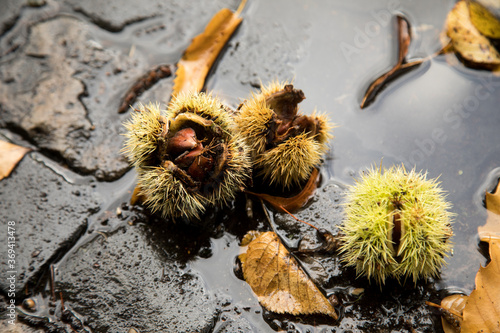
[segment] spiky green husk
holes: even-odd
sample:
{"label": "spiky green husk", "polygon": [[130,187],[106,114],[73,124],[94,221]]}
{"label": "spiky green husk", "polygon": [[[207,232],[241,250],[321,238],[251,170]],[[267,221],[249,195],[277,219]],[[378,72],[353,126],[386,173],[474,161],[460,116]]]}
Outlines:
{"label": "spiky green husk", "polygon": [[[154,212],[158,212],[166,218],[175,217],[199,218],[208,205],[223,205],[234,198],[237,192],[243,188],[250,174],[251,166],[248,150],[242,138],[235,131],[234,122],[220,100],[204,93],[194,94],[179,94],[172,100],[167,111],[161,111],[157,105],[149,104],[132,115],[132,120],[125,125],[128,131],[126,135],[125,152],[138,172],[138,186],[145,199],[144,204]],[[200,117],[207,120],[210,125],[203,130],[212,133],[210,140],[204,142],[204,146],[209,146],[211,140],[217,139],[214,145],[227,145],[227,156],[223,165],[217,175],[210,175],[206,181],[197,189],[189,188],[179,175],[178,168],[172,161],[163,161],[158,165],[152,165],[151,161],[158,163],[158,156],[151,158],[151,154],[158,153],[159,137],[166,127],[169,131],[177,126],[179,130],[190,125],[195,126]],[[175,120],[181,114],[185,120],[180,124]],[[175,132],[162,142],[166,145]],[[186,117],[186,114],[195,114],[199,117]]]}
{"label": "spiky green husk", "polygon": [[180,93],[173,98],[168,107],[167,113],[169,118],[174,118],[183,113],[193,113],[207,119],[211,120],[223,129],[226,135],[231,136],[233,135],[234,121],[228,111],[220,100],[210,94],[200,93]]}
{"label": "spiky green husk", "polygon": [[160,121],[160,116],[164,115],[165,111],[160,109],[159,104],[148,103],[150,104],[144,105],[140,104],[136,112],[132,113],[131,120],[127,121],[124,125],[127,130],[125,134],[126,140],[122,151],[125,154],[132,165],[137,168],[145,167],[147,159],[157,148],[158,137],[162,130],[162,125]]}
{"label": "spiky green husk", "polygon": [[273,149],[265,151],[256,158],[255,163],[256,169],[261,170],[260,174],[272,184],[284,187],[292,185],[298,185],[303,181],[307,179],[311,173],[314,166],[320,164],[321,158],[324,151],[323,146],[313,138],[307,136],[306,133],[290,138]]}
{"label": "spiky green husk", "polygon": [[207,205],[211,203],[209,200],[200,194],[188,191],[184,184],[178,179],[172,171],[167,168],[161,167],[149,167],[138,170],[138,186],[140,186],[141,192],[145,199],[144,204],[154,213],[158,212],[164,217],[178,217],[182,216],[188,218],[199,218],[200,214],[204,212]]}
{"label": "spiky green husk", "polygon": [[269,96],[283,90],[289,82],[282,82],[274,81],[262,87],[261,92],[257,94],[252,94],[251,98],[243,103],[235,120],[238,132],[242,135],[250,149],[254,167],[258,174],[262,175],[273,184],[286,188],[299,184],[308,178],[314,167],[320,164],[322,154],[327,151],[327,143],[331,136],[330,131],[333,127],[328,121],[326,115],[316,115],[316,111],[310,117],[318,122],[317,134],[313,135],[302,134],[290,138],[270,149],[267,149],[270,130],[277,118],[275,112],[267,105],[266,100]]}
{"label": "spiky green husk", "polygon": [[237,192],[242,190],[245,186],[251,172],[251,162],[249,156],[248,149],[241,137],[238,135],[234,134],[228,142],[227,141],[229,154],[227,164],[224,170],[220,181],[215,182],[218,184],[207,198],[215,204],[224,205],[228,203],[228,201],[233,200]]}
{"label": "spiky green husk", "polygon": [[[393,167],[383,171],[373,169],[362,177],[356,185],[351,187],[347,195],[346,212],[346,220],[341,229],[343,233],[341,251],[342,259],[347,265],[356,267],[357,274],[366,276],[381,285],[390,277],[405,281],[410,277],[415,284],[418,279],[438,275],[440,269],[445,263],[445,259],[453,247],[449,239],[452,234],[450,223],[451,219],[450,206],[436,180],[426,180],[426,174],[418,173],[413,170],[408,172],[402,167]],[[391,239],[394,217],[397,213],[403,229],[399,249],[394,249]]]}
{"label": "spiky green husk", "polygon": [[335,124],[330,123],[328,117],[324,114],[320,114],[318,115],[316,109],[311,116],[311,118],[316,119],[318,124],[318,132],[314,138],[320,145],[322,154],[328,150],[327,144],[330,139],[334,137],[331,133],[331,130],[336,127]]}
{"label": "spiky green husk", "polygon": [[275,117],[274,113],[270,108],[266,106],[265,99],[261,97],[262,93],[258,95],[253,95],[253,98],[245,102],[242,107],[238,116],[235,120],[238,132],[242,135],[250,149],[251,156],[255,159],[260,154],[264,152],[267,144],[267,136],[270,121]]}

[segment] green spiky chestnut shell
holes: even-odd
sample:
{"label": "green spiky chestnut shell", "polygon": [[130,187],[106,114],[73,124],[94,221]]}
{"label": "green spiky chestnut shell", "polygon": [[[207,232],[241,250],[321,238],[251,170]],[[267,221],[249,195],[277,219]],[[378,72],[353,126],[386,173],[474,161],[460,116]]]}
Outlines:
{"label": "green spiky chestnut shell", "polygon": [[445,264],[445,259],[453,247],[449,239],[452,235],[450,206],[436,180],[427,180],[426,175],[413,170],[408,172],[401,166],[382,170],[373,168],[368,172],[348,191],[346,205],[346,219],[341,228],[342,232],[340,253],[343,261],[347,266],[354,266],[358,275],[374,280],[382,286],[387,278],[394,278],[400,281],[405,281],[410,277],[415,284],[418,279],[437,276],[441,267]]}
{"label": "green spiky chestnut shell", "polygon": [[242,138],[236,133],[233,118],[219,99],[203,93],[184,93],[174,97],[167,110],[163,110],[156,104],[141,105],[132,115],[131,120],[125,124],[127,131],[124,152],[137,171],[139,192],[145,199],[143,203],[154,212],[158,212],[166,218],[178,217],[199,218],[208,206],[224,205],[234,198],[236,193],[242,189],[249,177],[251,166],[248,150]]}
{"label": "green spiky chestnut shell", "polygon": [[332,136],[328,133],[332,127],[324,115],[305,116],[298,113],[298,105],[305,97],[301,90],[294,89],[292,85],[287,82],[273,82],[266,86],[263,86],[260,93],[254,95],[240,105],[236,121],[237,128],[250,148],[254,169],[256,173],[273,184],[283,188],[287,188],[299,184],[308,178],[314,167],[320,164],[322,156],[327,149],[327,141]]}

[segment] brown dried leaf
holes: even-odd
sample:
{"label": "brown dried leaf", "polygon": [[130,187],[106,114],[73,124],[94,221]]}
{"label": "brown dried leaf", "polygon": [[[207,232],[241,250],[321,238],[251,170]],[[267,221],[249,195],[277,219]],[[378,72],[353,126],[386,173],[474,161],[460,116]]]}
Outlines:
{"label": "brown dried leaf", "polygon": [[130,205],[135,205],[140,204],[144,202],[146,198],[141,193],[141,188],[138,186],[136,186],[133,191],[130,201]]}
{"label": "brown dried leaf", "polygon": [[172,96],[176,96],[180,92],[190,91],[195,92],[201,91],[204,85],[207,74],[221,51],[242,20],[238,15],[244,3],[244,1],[236,13],[226,8],[221,9],[210,21],[203,32],[194,38],[178,63]]}
{"label": "brown dried leaf", "polygon": [[477,66],[495,71],[500,70],[500,55],[491,43],[489,39],[482,35],[472,22],[466,1],[460,0],[453,8],[448,15],[446,23],[446,29],[448,37],[450,38],[454,49],[464,60]]}
{"label": "brown dried leaf", "polygon": [[310,279],[283,245],[276,234],[272,232],[265,232],[248,244],[247,251],[239,256],[242,264],[244,278],[257,296],[260,304],[270,311],[277,313],[286,313],[294,315],[309,314],[325,314],[337,320],[338,317],[333,306]]}
{"label": "brown dried leaf", "polygon": [[480,267],[475,279],[476,289],[470,294],[463,312],[463,322],[461,328],[461,332],[500,332],[500,242],[496,241],[491,241],[489,245],[491,262],[485,267]]}
{"label": "brown dried leaf", "polygon": [[284,197],[274,196],[263,193],[257,193],[246,191],[248,193],[262,199],[266,201],[270,204],[276,209],[285,213],[292,212],[292,213],[297,211],[303,207],[308,203],[315,191],[317,187],[319,179],[319,173],[318,169],[314,168],[312,172],[308,181],[300,193],[292,197]]}
{"label": "brown dried leaf", "polygon": [[409,63],[406,62],[406,58],[411,40],[411,29],[409,23],[406,18],[398,14],[397,17],[398,52],[396,65],[387,72],[383,74],[373,81],[367,89],[360,104],[361,110],[371,104],[388,83],[394,80],[408,71],[419,66],[423,61],[422,59],[416,60]]}
{"label": "brown dried leaf", "polygon": [[444,298],[441,302],[441,306],[443,310],[447,311],[447,313],[444,313],[442,317],[442,323],[443,329],[445,333],[458,333],[460,327],[462,323],[462,314],[465,307],[468,296],[458,294],[454,294]]}
{"label": "brown dried leaf", "polygon": [[485,226],[478,226],[478,233],[481,241],[488,242],[491,240],[500,240],[500,187],[497,183],[497,188],[493,194],[486,191],[485,198],[485,204],[487,211],[487,220]]}
{"label": "brown dried leaf", "polygon": [[17,165],[27,152],[29,152],[31,149],[15,145],[5,141],[0,140],[0,180],[4,179],[4,178],[8,177],[15,167]]}

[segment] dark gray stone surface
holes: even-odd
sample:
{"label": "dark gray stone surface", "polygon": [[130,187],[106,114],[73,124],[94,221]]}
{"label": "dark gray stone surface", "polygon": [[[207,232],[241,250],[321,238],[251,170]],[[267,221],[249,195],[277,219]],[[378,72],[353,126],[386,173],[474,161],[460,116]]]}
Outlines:
{"label": "dark gray stone surface", "polygon": [[220,319],[220,323],[218,327],[214,331],[214,333],[246,333],[255,331],[250,324],[248,320],[238,315],[228,314],[222,314]]}
{"label": "dark gray stone surface", "polygon": [[[96,71],[108,70],[112,66],[130,67],[130,63],[112,52],[104,50],[90,35],[88,24],[73,18],[63,17],[38,24],[32,27],[29,39],[20,56],[11,59],[0,69],[0,79],[4,82],[0,87],[0,107],[3,111],[0,126],[7,126],[23,134],[40,148],[63,159],[69,166],[83,174],[94,173],[98,178],[112,180],[122,175],[128,168],[128,164],[120,154],[122,143],[120,133],[122,125],[119,118],[109,110],[102,109],[89,111],[80,99],[88,93],[85,84],[78,76],[95,76]],[[99,115],[92,120],[91,115]]]}
{"label": "dark gray stone surface", "polygon": [[0,319],[0,331],[3,333],[44,333],[44,331],[45,330],[32,328],[27,325],[17,322],[16,321],[14,325],[9,324],[6,320],[1,321]]}
{"label": "dark gray stone surface", "polygon": [[176,21],[184,19],[194,14],[204,17],[206,13],[214,12],[218,9],[226,7],[233,9],[237,7],[240,1],[236,0],[208,1],[189,3],[177,0],[172,1],[152,0],[148,0],[138,3],[133,0],[113,0],[104,2],[97,0],[80,1],[76,0],[66,0],[67,3],[71,5],[73,9],[86,15],[96,24],[102,28],[111,31],[120,31],[128,24],[141,21],[152,17],[159,16],[164,17],[167,24],[175,24]]}
{"label": "dark gray stone surface", "polygon": [[149,332],[210,332],[214,326],[218,313],[217,299],[206,289],[200,275],[181,262],[173,259],[168,253],[172,253],[171,249],[159,245],[149,226],[140,224],[132,226],[128,225],[107,236],[98,235],[85,245],[81,246],[69,256],[57,267],[56,288],[62,292],[66,303],[87,319],[88,326],[96,332],[127,332],[129,328],[133,327],[142,333]]}
{"label": "dark gray stone surface", "polygon": [[21,9],[23,5],[23,1],[13,0],[3,0],[2,3],[2,9],[0,12],[0,35],[4,33],[8,29],[12,27],[15,23],[16,19],[19,17]]}
{"label": "dark gray stone surface", "polygon": [[[73,185],[66,182],[58,175],[27,155],[8,178],[4,179],[0,182],[0,213],[3,230],[0,234],[0,244],[7,245],[7,221],[14,221],[16,241],[15,245],[16,295],[17,300],[23,298],[26,283],[35,284],[40,276],[46,271],[49,264],[69,250],[87,227],[87,218],[99,208],[99,196],[95,194],[89,186]],[[0,286],[2,293],[7,294],[8,286],[7,256],[3,255],[0,263],[3,268],[0,272]]]}

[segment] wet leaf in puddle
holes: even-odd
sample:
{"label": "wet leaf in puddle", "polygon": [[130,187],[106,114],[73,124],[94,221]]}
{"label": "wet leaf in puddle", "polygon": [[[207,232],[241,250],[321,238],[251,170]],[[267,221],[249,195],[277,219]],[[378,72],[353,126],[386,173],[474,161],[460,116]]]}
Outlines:
{"label": "wet leaf in puddle", "polygon": [[465,295],[456,294],[445,297],[441,302],[441,306],[443,310],[442,319],[442,323],[443,329],[445,333],[458,333],[462,323],[462,314],[468,298],[469,297]]}
{"label": "wet leaf in puddle", "polygon": [[491,241],[489,247],[491,262],[485,267],[480,267],[475,279],[476,286],[470,295],[463,311],[463,322],[461,328],[461,332],[500,332],[500,283],[497,282],[500,280],[500,242],[496,241]]}
{"label": "wet leaf in puddle", "polygon": [[4,179],[4,178],[8,177],[15,167],[17,165],[27,152],[29,152],[31,149],[23,147],[1,140],[0,141],[0,180]]}
{"label": "wet leaf in puddle", "polygon": [[274,196],[263,193],[257,193],[246,191],[248,193],[264,200],[270,204],[276,209],[285,213],[290,212],[295,212],[303,207],[308,203],[315,191],[317,187],[319,178],[319,173],[318,169],[314,168],[306,184],[303,188],[300,193],[292,197],[286,197]]}
{"label": "wet leaf in puddle", "polygon": [[272,232],[264,232],[248,245],[247,251],[239,256],[242,264],[243,274],[246,281],[252,288],[262,306],[272,312],[279,313],[285,313],[294,315],[321,314],[327,315],[335,319],[338,317],[333,306],[320,291],[298,264],[296,260],[281,243],[277,235]]}
{"label": "wet leaf in puddle", "polygon": [[455,7],[449,12],[446,22],[446,31],[447,35],[450,39],[455,52],[459,54],[468,64],[494,71],[500,71],[500,55],[489,39],[482,34],[474,25],[471,20],[471,16],[466,1],[463,0],[456,3]]}
{"label": "wet leaf in puddle", "polygon": [[500,240],[500,186],[497,184],[496,192],[492,193],[486,192],[485,197],[485,204],[487,211],[487,220],[485,226],[478,226],[478,233],[481,241],[488,242],[491,240]]}
{"label": "wet leaf in puddle", "polygon": [[468,2],[471,20],[474,25],[484,36],[497,39],[500,38],[500,2],[496,0],[473,0]]}
{"label": "wet leaf in puddle", "polygon": [[174,96],[183,91],[199,92],[203,88],[207,74],[221,51],[243,19],[239,15],[246,1],[245,0],[240,4],[240,8],[234,13],[230,10],[226,8],[221,9],[217,14],[215,14],[202,33],[194,38],[189,46],[185,51],[181,59],[178,63],[172,96]]}
{"label": "wet leaf in puddle", "polygon": [[387,72],[383,74],[373,81],[367,89],[360,104],[361,110],[372,103],[383,88],[391,81],[410,70],[419,66],[423,61],[423,59],[419,59],[411,62],[406,62],[406,58],[411,40],[410,26],[407,20],[403,16],[397,15],[397,22],[398,44],[398,52],[397,63]]}

